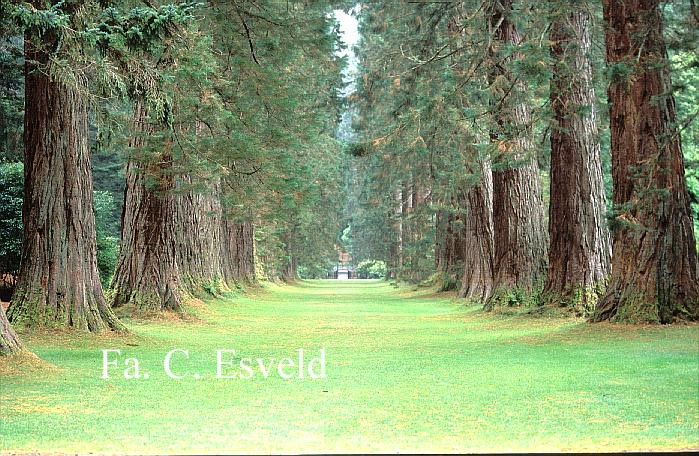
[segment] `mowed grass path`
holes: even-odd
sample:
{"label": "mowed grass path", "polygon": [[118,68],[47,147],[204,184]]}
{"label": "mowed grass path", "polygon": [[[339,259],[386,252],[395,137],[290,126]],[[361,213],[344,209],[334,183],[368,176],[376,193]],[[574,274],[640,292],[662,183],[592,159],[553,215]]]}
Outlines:
{"label": "mowed grass path", "polygon": [[[268,286],[240,297],[196,307],[197,321],[128,321],[132,336],[89,336],[65,332],[22,334],[29,348],[54,367],[0,358],[0,449],[7,451],[139,453],[303,452],[431,452],[682,449],[699,448],[699,327],[695,325],[667,327],[638,327],[586,324],[580,321],[491,315],[443,295],[395,289],[379,281],[311,281],[292,286]],[[239,356],[278,358],[293,355],[299,347],[310,353],[325,347],[327,354],[327,379],[284,380],[275,375],[267,379],[215,379],[216,349],[220,348],[236,349]],[[150,379],[126,380],[114,369],[110,380],[101,379],[101,348],[120,348],[124,357],[137,357]],[[172,370],[201,373],[201,378],[168,379],[162,369],[164,353],[174,348],[189,349],[190,359],[174,358]]]}

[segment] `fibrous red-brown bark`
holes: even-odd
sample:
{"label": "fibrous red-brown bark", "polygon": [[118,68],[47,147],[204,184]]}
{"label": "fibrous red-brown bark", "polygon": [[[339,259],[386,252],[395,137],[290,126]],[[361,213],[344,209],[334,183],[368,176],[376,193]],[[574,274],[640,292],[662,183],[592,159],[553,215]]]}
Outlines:
{"label": "fibrous red-brown bark", "polygon": [[[173,192],[175,188],[175,177],[172,171],[172,159],[167,150],[149,162],[143,161],[143,165],[132,158],[126,164],[126,181],[121,228],[121,250],[111,286],[114,292],[113,307],[119,307],[130,303],[141,310],[153,311],[166,310],[181,310],[182,305],[181,292],[183,286],[176,255],[179,245],[182,227],[176,223],[177,205]],[[146,111],[142,103],[137,103],[134,112],[134,134],[129,145],[136,153],[145,146],[145,135],[148,130]]]}
{"label": "fibrous red-brown bark", "polygon": [[218,186],[214,186],[214,192],[197,192],[187,188],[176,189],[170,177],[162,179],[169,185],[155,190],[144,185],[144,173],[130,169],[127,173],[127,184],[122,235],[122,251],[112,286],[115,290],[115,306],[131,303],[149,310],[179,310],[187,296],[198,292],[204,287],[208,290],[221,286],[228,287],[241,282],[251,282],[255,280],[254,259],[254,228],[250,222],[236,222],[224,217]]}
{"label": "fibrous red-brown bark", "polygon": [[489,75],[489,81],[493,95],[493,128],[490,135],[494,147],[498,152],[497,169],[493,171],[493,214],[495,254],[494,259],[494,296],[486,304],[486,309],[496,305],[501,293],[511,289],[531,291],[542,276],[546,262],[546,239],[540,179],[533,146],[530,109],[524,100],[516,100],[527,91],[522,83],[506,67],[521,55],[502,56],[500,50],[509,46],[520,45],[521,37],[511,17],[512,13],[512,0],[491,0],[488,6],[488,31],[493,40],[489,53],[492,60]]}
{"label": "fibrous red-brown bark", "polygon": [[25,38],[25,106],[24,153],[25,187],[23,213],[23,250],[18,282],[7,314],[13,324],[32,326],[41,325],[65,326],[94,331],[110,328],[115,329],[122,327],[105,300],[98,273],[96,253],[96,240],[92,180],[88,142],[88,106],[81,92],[54,79],[50,74],[48,49],[54,49],[59,39],[51,31],[40,35],[28,32]]}
{"label": "fibrous red-brown bark", "polygon": [[613,257],[610,283],[593,316],[592,321],[612,320],[619,321],[669,323],[676,319],[699,319],[699,283],[697,258],[679,134],[676,125],[676,111],[662,28],[662,19],[658,0],[604,0],[604,9],[607,62],[613,74],[608,90],[611,126],[612,171],[614,186],[613,199],[617,213],[613,230]]}
{"label": "fibrous red-brown bark", "polygon": [[[209,182],[211,191],[194,191],[190,176],[176,176],[167,143],[162,154],[137,161],[133,159],[128,162],[122,225],[122,248],[112,285],[114,292],[114,307],[131,303],[138,308],[151,311],[180,310],[186,297],[204,288],[208,291],[221,285],[231,285],[236,282],[254,280],[254,253],[253,228],[250,223],[237,223],[226,219],[221,201],[221,187],[217,181]],[[146,146],[142,133],[149,130],[145,108],[138,102],[135,111],[135,134],[131,145],[137,153]]]}
{"label": "fibrous red-brown bark", "polygon": [[256,278],[255,269],[254,225],[250,222],[237,222],[229,219],[224,216],[221,222],[221,248],[220,252],[222,277],[227,284],[231,284],[239,282],[254,282]]}
{"label": "fibrous red-brown bark", "polygon": [[437,213],[435,223],[435,265],[436,271],[440,273],[442,282],[439,286],[441,291],[447,291],[455,288],[456,284],[463,274],[463,259],[464,253],[462,232],[463,228],[459,215],[445,211],[441,211]]}
{"label": "fibrous red-brown bark", "polygon": [[580,312],[587,312],[596,304],[597,296],[609,271],[611,249],[605,217],[606,205],[594,104],[595,98],[589,54],[591,46],[591,18],[584,5],[571,1],[564,3],[566,9],[555,16],[550,28],[551,53],[554,63],[550,94],[553,117],[551,127],[551,168],[549,226],[550,243],[548,272],[544,287],[544,296],[547,304],[573,307]]}
{"label": "fibrous red-brown bark", "polygon": [[479,166],[480,182],[463,191],[457,192],[453,203],[458,208],[455,213],[437,213],[435,257],[436,270],[444,276],[443,290],[449,289],[455,282],[460,282],[459,296],[477,301],[485,302],[491,295],[493,290],[493,257],[494,253],[492,211],[492,182],[490,164],[486,161],[480,161]]}
{"label": "fibrous red-brown bark", "polygon": [[147,175],[139,170],[134,161],[128,161],[126,175],[126,186],[122,219],[121,251],[111,286],[114,291],[114,307],[132,303],[143,310],[180,310],[182,305],[181,295],[182,283],[176,256],[177,243],[181,240],[176,230],[182,228],[172,222],[171,218],[177,211],[175,200],[168,192],[174,190],[174,177],[159,173],[157,188],[150,188],[146,186]]}
{"label": "fibrous red-brown bark", "polygon": [[0,355],[5,355],[16,351],[21,348],[21,344],[16,334],[12,328],[5,314],[4,307],[0,306]]}
{"label": "fibrous red-brown bark", "polygon": [[492,295],[493,291],[494,243],[492,208],[492,181],[490,165],[486,160],[480,163],[481,182],[469,189],[464,199],[464,208],[467,214],[462,218],[463,228],[461,247],[463,251],[463,274],[459,296],[485,303]]}
{"label": "fibrous red-brown bark", "polygon": [[[251,282],[255,281],[254,256],[254,225],[250,222],[232,220],[222,203],[221,186],[217,181],[209,181],[209,191],[195,191],[191,189],[182,189],[174,196],[177,205],[178,223],[184,232],[182,242],[178,243],[180,247],[176,252],[179,269],[190,291],[196,290],[204,283],[222,282],[221,285],[230,286],[242,282]],[[184,181],[191,186],[191,179],[183,177]]]}
{"label": "fibrous red-brown bark", "polygon": [[[493,265],[494,255],[492,205],[492,173],[489,160],[480,157],[474,148],[466,146],[471,149],[469,164],[464,171],[468,174],[476,176],[475,182],[465,189],[458,191],[454,202],[457,208],[457,214],[450,214],[444,232],[446,241],[442,250],[445,255],[444,266],[454,268],[460,283],[459,296],[476,301],[484,302],[491,296],[493,288]],[[455,3],[450,12],[451,16],[447,22],[447,32],[450,38],[450,45],[452,65],[457,76],[466,80],[471,76],[464,70],[462,60],[457,57],[460,51],[466,44],[463,39],[466,29],[463,25],[467,15],[462,3]],[[466,107],[468,102],[462,95],[459,100],[461,106]],[[464,143],[472,143],[465,138]]]}

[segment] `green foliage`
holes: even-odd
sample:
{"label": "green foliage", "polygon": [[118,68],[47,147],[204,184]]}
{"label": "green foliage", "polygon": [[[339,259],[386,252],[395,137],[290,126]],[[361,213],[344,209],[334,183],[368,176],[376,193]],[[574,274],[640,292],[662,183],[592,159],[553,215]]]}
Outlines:
{"label": "green foliage", "polygon": [[346,153],[347,153],[354,157],[365,157],[371,153],[371,148],[370,144],[364,143],[351,143],[346,146]]}
{"label": "green foliage", "polygon": [[385,262],[378,260],[364,260],[357,265],[356,270],[359,278],[368,279],[382,279],[386,278],[387,270]]}
{"label": "green foliage", "polygon": [[[143,170],[153,169],[152,163],[161,163],[163,149],[168,148],[171,160],[168,165],[146,175],[146,181],[157,183],[160,175],[176,175],[179,190],[210,191],[213,185],[220,185],[224,210],[230,219],[253,222],[256,226],[257,252],[269,277],[277,277],[291,261],[308,272],[326,267],[330,258],[335,255],[334,242],[340,223],[341,200],[338,196],[341,179],[340,144],[333,139],[338,106],[335,99],[335,89],[339,84],[340,63],[333,55],[334,36],[332,32],[331,5],[324,3],[270,3],[262,6],[252,0],[232,3],[217,3],[193,10],[195,19],[180,28],[162,49],[162,53],[143,52],[138,75],[130,83],[134,98],[144,102],[148,113],[147,123],[154,126],[155,132],[135,133],[127,129],[107,147],[118,151],[120,141],[132,161]],[[114,109],[111,114],[121,124],[128,123],[131,112],[126,109]],[[142,147],[127,149],[126,144],[132,136],[140,136],[146,144]]]}
{"label": "green foliage", "polygon": [[699,110],[699,60],[695,52],[683,51],[674,54],[671,58],[674,91],[678,112],[678,126],[681,130],[682,146],[685,164],[685,173],[693,215],[695,240],[699,249]]}
{"label": "green foliage", "polygon": [[0,275],[10,274],[15,277],[19,270],[21,258],[23,228],[22,223],[23,190],[24,172],[22,163],[0,163]]}
{"label": "green foliage", "polygon": [[323,279],[327,278],[328,271],[332,266],[329,262],[325,264],[312,262],[307,266],[303,266],[305,265],[298,266],[298,274],[301,279]]}
{"label": "green foliage", "polygon": [[50,2],[45,9],[38,9],[28,3],[20,3],[11,5],[9,12],[13,20],[22,28],[30,28],[35,29],[43,34],[50,30],[65,28],[70,25],[70,15],[64,11],[65,1]]}
{"label": "green foliage", "polygon": [[22,160],[23,150],[23,140],[24,76],[23,40],[14,26],[3,14],[0,6],[0,26],[5,33],[0,34],[0,162],[17,162]]}
{"label": "green foliage", "polygon": [[108,286],[116,266],[119,252],[119,236],[112,234],[110,227],[110,221],[115,209],[114,200],[110,192],[103,191],[94,191],[94,205],[96,229],[97,255],[97,260],[101,283],[104,287]]}
{"label": "green foliage", "polygon": [[122,210],[124,189],[125,185],[123,155],[118,152],[101,148],[99,143],[97,143],[92,154],[92,164],[93,186],[94,190],[100,192],[108,192],[111,196],[112,201],[111,212],[104,212],[103,228],[105,233],[110,236],[119,237],[120,233],[121,214]]}
{"label": "green foliage", "polygon": [[[24,176],[22,163],[0,163],[0,220],[0,236],[3,240],[0,244],[0,274],[10,274],[14,276],[18,273],[21,259],[22,237],[22,220],[23,186]],[[114,233],[110,226],[110,220],[114,211],[114,200],[110,193],[102,191],[94,191],[94,205],[97,239],[97,259],[100,276],[103,285],[107,286],[115,268],[118,257],[119,242],[118,233]]]}
{"label": "green foliage", "polygon": [[84,33],[87,38],[103,46],[111,46],[121,50],[134,50],[151,51],[170,35],[173,27],[190,22],[193,18],[193,10],[198,4],[194,2],[185,2],[177,5],[173,4],[167,4],[157,7],[136,7],[124,12],[115,7],[106,7],[100,13],[94,26],[88,29]]}
{"label": "green foliage", "polygon": [[496,311],[506,313],[516,312],[516,309],[526,309],[530,310],[538,305],[543,301],[541,296],[543,287],[543,282],[535,290],[529,290],[519,287],[507,288],[500,288],[494,291],[493,294],[484,305],[484,310],[491,311]]}
{"label": "green foliage", "polygon": [[[376,1],[362,8],[360,59],[362,66],[355,127],[363,133],[357,146],[349,149],[360,179],[351,189],[355,200],[348,214],[352,222],[355,259],[382,258],[398,278],[418,283],[430,277],[434,271],[435,218],[437,214],[456,214],[461,210],[460,195],[481,181],[480,162],[490,161],[495,169],[517,166],[534,155],[544,167],[548,163],[546,143],[550,68],[548,45],[540,31],[547,29],[543,5],[533,2],[517,2],[516,13],[512,15],[525,39],[520,46],[508,45],[494,50],[497,60],[508,67],[514,79],[526,83],[526,90],[513,90],[513,81],[505,77],[490,78],[486,43],[492,41],[486,30],[482,3],[477,1],[457,2],[402,2]],[[544,138],[528,151],[531,155],[519,157],[504,153],[491,143],[490,130],[496,131],[504,144],[521,134],[506,121],[501,124],[493,121],[491,111],[507,97],[509,107],[523,102],[531,107],[535,134]]]}
{"label": "green foliage", "polygon": [[220,280],[211,280],[200,284],[200,288],[208,294],[207,298],[208,297],[212,297],[221,296],[222,293],[221,282]]}
{"label": "green foliage", "polygon": [[[22,37],[25,31],[59,35],[61,45],[51,50],[51,74],[62,82],[74,84],[91,96],[93,112],[95,202],[101,279],[106,283],[116,261],[123,165],[127,159],[142,169],[160,168],[145,180],[154,184],[164,175],[175,175],[179,191],[209,191],[220,187],[226,216],[255,223],[258,255],[268,276],[277,277],[288,264],[296,264],[302,277],[320,277],[335,260],[338,247],[348,249],[354,261],[382,263],[392,277],[418,282],[433,274],[436,214],[459,214],[459,195],[482,180],[477,163],[491,160],[494,170],[518,165],[523,160],[505,156],[488,135],[493,129],[506,146],[519,132],[492,123],[491,109],[507,95],[532,107],[532,127],[538,139],[533,151],[542,168],[548,167],[548,84],[551,74],[546,28],[551,10],[566,4],[545,5],[529,0],[518,2],[513,17],[524,39],[521,45],[506,45],[493,52],[528,89],[509,93],[514,82],[503,76],[490,80],[482,2],[367,2],[359,11],[362,36],[358,90],[344,102],[340,99],[346,84],[340,72],[345,61],[333,53],[339,44],[332,13],[335,2],[262,2],[243,0],[234,2],[156,4],[148,2],[48,1],[40,9],[23,2],[2,2],[0,18],[0,161],[20,160],[22,127]],[[688,182],[695,219],[699,205],[699,157],[696,115],[699,82],[691,28],[674,26],[689,16],[686,0],[663,7],[672,20],[668,31]],[[600,124],[606,126],[605,84],[611,79],[628,77],[630,64],[603,65],[603,46],[593,46]],[[338,120],[345,107],[361,137],[344,144],[336,139]],[[611,195],[609,131],[603,127],[600,132],[606,188]],[[133,102],[142,102],[147,109],[146,131],[133,131]],[[629,208],[618,206],[609,213],[614,227],[634,225],[621,217]],[[592,40],[603,40],[599,5],[589,5],[597,20]],[[503,301],[519,303],[526,299],[515,291]],[[135,137],[143,140],[143,147],[128,147]]]}
{"label": "green foliage", "polygon": [[618,62],[607,65],[607,78],[611,81],[629,82],[630,79],[637,70],[636,66],[632,64],[625,62]]}
{"label": "green foliage", "polygon": [[[24,59],[22,55],[22,41],[20,37],[0,36],[0,163],[22,161],[23,146],[22,141],[24,110]],[[4,26],[1,19],[0,26]]]}

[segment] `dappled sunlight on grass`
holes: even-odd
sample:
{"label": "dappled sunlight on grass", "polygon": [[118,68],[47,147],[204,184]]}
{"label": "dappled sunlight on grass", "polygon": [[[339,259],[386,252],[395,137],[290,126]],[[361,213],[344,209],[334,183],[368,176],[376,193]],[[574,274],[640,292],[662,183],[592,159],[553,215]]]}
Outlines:
{"label": "dappled sunlight on grass", "polygon": [[[381,281],[309,281],[291,285],[269,284],[234,298],[209,302],[193,321],[127,321],[132,334],[95,336],[65,332],[22,333],[27,345],[48,364],[25,369],[2,367],[0,449],[22,451],[163,453],[270,452],[413,452],[674,449],[699,447],[699,404],[696,393],[699,376],[699,335],[697,326],[643,327],[586,324],[580,320],[493,315],[431,290],[396,289]],[[327,379],[283,379],[277,376],[247,380],[215,379],[217,349],[236,349],[236,357],[291,357],[299,347],[312,354],[325,347],[327,355]],[[125,380],[116,369],[109,380],[101,379],[101,348],[121,348],[124,357],[136,357],[151,379]],[[189,349],[191,358],[177,363],[178,369],[200,373],[202,378],[169,379],[162,371],[164,353],[174,348]]]}

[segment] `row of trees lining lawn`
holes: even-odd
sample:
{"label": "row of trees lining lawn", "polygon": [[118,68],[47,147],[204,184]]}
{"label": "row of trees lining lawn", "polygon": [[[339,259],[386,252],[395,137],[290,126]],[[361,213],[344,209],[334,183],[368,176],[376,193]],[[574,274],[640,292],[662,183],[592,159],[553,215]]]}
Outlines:
{"label": "row of trees lining lawn", "polygon": [[[361,32],[359,88],[349,98],[359,141],[343,146],[337,139],[343,84],[333,8],[358,6],[351,3],[244,1],[166,4],[119,1],[2,3],[3,83],[2,160],[24,162],[22,250],[15,290],[7,314],[0,308],[0,352],[20,347],[10,324],[20,327],[60,326],[92,331],[123,329],[115,309],[131,309],[135,314],[182,310],[186,300],[203,292],[215,294],[264,277],[294,280],[301,270],[319,276],[343,242],[357,263],[384,261],[389,279],[440,284],[490,308],[528,304],[537,309],[565,308],[599,321],[661,322],[699,318],[699,279],[688,183],[698,185],[691,166],[685,174],[682,139],[689,164],[696,153],[696,33],[699,17],[693,1],[607,0],[603,2],[504,0],[441,2],[376,1],[358,5]],[[112,277],[105,279],[97,254],[93,172],[121,204],[120,229],[120,240]],[[125,170],[121,178],[101,166]]]}
{"label": "row of trees lining lawn", "polygon": [[[16,91],[4,93],[3,111],[14,114],[2,120],[8,143],[3,144],[3,161],[24,161],[24,176],[22,253],[15,288],[7,313],[0,309],[0,351],[7,352],[20,347],[7,319],[16,327],[66,327],[91,331],[124,329],[114,309],[130,309],[134,315],[180,309],[187,298],[235,289],[262,276],[295,278],[298,265],[313,264],[332,255],[342,207],[334,197],[341,180],[340,144],[334,138],[339,114],[342,60],[335,55],[338,40],[332,5],[313,2],[280,3],[242,0],[234,2],[185,3],[41,1],[2,4],[3,64]],[[106,293],[99,277],[93,192],[93,154],[111,167],[124,168],[123,176],[101,172],[101,186],[122,189],[120,247]],[[22,141],[11,144],[19,133]]]}
{"label": "row of trees lining lawn", "polygon": [[[359,91],[356,124],[366,140],[353,149],[362,182],[356,194],[352,230],[356,258],[382,258],[395,278],[439,284],[443,289],[456,288],[460,296],[484,303],[486,309],[526,305],[538,310],[565,308],[596,321],[663,322],[699,318],[699,292],[696,249],[697,193],[697,58],[699,19],[694,1],[575,1],[481,0],[454,2],[370,2],[363,11],[361,57],[364,72]],[[686,177],[690,182],[695,207],[691,209]]]}

